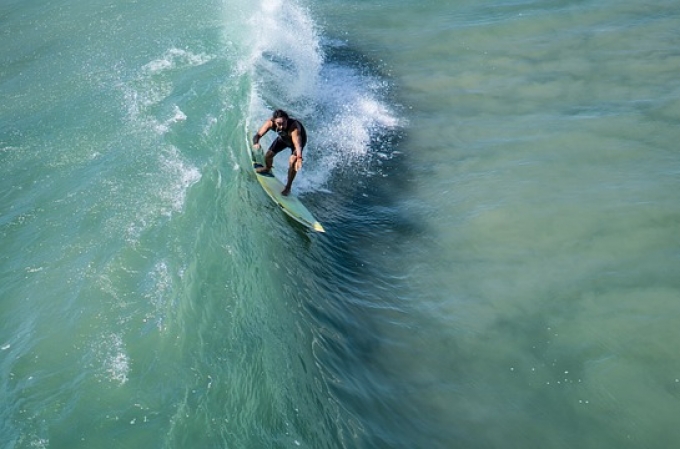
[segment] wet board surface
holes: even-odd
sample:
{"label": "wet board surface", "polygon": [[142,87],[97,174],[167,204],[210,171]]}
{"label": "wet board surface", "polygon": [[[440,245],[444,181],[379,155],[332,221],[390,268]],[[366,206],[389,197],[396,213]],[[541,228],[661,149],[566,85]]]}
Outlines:
{"label": "wet board surface", "polygon": [[264,166],[257,161],[253,161],[253,169],[260,184],[268,195],[281,209],[286,214],[301,224],[310,229],[317,232],[325,232],[324,228],[298,198],[291,193],[286,196],[281,194],[285,187],[284,184],[271,173],[257,173],[256,169]]}

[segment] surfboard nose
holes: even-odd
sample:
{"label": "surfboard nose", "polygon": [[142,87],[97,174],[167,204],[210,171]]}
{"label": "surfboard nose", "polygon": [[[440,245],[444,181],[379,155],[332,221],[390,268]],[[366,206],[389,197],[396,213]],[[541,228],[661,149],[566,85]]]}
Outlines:
{"label": "surfboard nose", "polygon": [[320,232],[325,233],[325,229],[323,227],[319,222],[315,222],[312,227],[316,232]]}

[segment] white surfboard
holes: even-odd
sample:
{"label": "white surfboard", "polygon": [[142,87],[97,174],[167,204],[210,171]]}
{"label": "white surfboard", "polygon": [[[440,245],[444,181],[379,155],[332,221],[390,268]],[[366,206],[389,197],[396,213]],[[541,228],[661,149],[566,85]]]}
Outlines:
{"label": "white surfboard", "polygon": [[291,193],[286,196],[281,194],[285,187],[283,183],[274,176],[273,173],[257,173],[256,169],[264,166],[256,160],[254,155],[251,150],[251,155],[253,160],[252,165],[253,170],[260,184],[268,195],[280,208],[285,213],[299,223],[316,232],[326,232],[321,224],[295,195]]}

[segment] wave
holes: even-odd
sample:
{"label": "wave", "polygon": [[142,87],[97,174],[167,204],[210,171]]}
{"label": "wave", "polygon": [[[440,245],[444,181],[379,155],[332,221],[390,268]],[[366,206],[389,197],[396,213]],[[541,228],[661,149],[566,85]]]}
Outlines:
{"label": "wave", "polygon": [[[248,130],[251,135],[274,109],[284,109],[304,123],[309,135],[304,173],[296,179],[295,189],[300,193],[322,190],[331,191],[330,181],[337,174],[346,175],[354,170],[363,176],[367,160],[379,153],[383,157],[390,152],[375,145],[383,135],[393,132],[404,124],[388,100],[389,84],[357,55],[346,57],[351,51],[346,42],[326,37],[313,20],[310,11],[299,5],[281,0],[264,0],[251,22],[254,31],[248,43],[249,50],[241,62],[242,69],[250,74],[253,80],[247,123]],[[284,176],[286,162],[279,164],[282,168],[280,175]]]}

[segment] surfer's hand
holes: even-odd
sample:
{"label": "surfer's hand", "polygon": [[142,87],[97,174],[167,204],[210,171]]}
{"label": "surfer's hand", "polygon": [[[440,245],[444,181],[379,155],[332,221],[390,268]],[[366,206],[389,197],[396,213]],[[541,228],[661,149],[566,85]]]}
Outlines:
{"label": "surfer's hand", "polygon": [[254,149],[259,150],[261,147],[262,146],[258,143],[256,143],[253,145]]}
{"label": "surfer's hand", "polygon": [[296,171],[300,171],[302,167],[302,158],[298,158],[295,163],[295,169]]}

